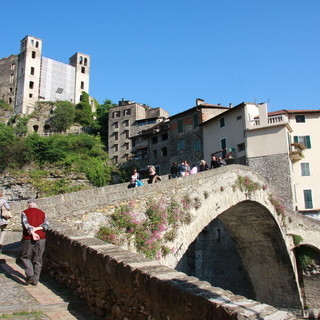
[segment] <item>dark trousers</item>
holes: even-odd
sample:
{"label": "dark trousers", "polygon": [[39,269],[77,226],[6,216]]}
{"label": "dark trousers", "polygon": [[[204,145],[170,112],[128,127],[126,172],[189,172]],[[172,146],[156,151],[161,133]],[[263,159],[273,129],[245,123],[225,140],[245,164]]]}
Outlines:
{"label": "dark trousers", "polygon": [[26,277],[33,277],[35,282],[36,284],[39,280],[40,275],[42,267],[42,256],[45,248],[45,244],[46,240],[45,239],[41,239],[37,241],[31,240],[22,240],[22,251],[21,260],[24,266]]}

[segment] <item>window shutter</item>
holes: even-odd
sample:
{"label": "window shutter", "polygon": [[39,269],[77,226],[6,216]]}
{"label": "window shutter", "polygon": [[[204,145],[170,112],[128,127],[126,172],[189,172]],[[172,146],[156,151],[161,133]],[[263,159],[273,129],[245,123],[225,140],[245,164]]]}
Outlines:
{"label": "window shutter", "polygon": [[298,143],[298,136],[294,136],[294,143]]}
{"label": "window shutter", "polygon": [[306,136],[306,145],[307,149],[310,149],[311,147],[311,141],[310,136]]}

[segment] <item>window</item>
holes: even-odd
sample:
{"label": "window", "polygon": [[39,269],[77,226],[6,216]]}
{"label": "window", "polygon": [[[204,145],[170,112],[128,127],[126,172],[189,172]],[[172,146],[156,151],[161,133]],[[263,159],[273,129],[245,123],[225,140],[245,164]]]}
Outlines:
{"label": "window", "polygon": [[124,133],[126,139],[130,138],[129,137],[129,130],[125,130]]}
{"label": "window", "polygon": [[239,120],[243,117],[240,115],[236,117],[236,120]]}
{"label": "window", "polygon": [[309,163],[302,163],[300,164],[301,166],[301,175],[304,176],[310,176],[310,172]]}
{"label": "window", "polygon": [[224,139],[221,139],[221,149],[223,150],[222,153],[222,158],[225,158],[226,156],[226,151],[227,153],[226,147],[227,145],[226,138],[222,138]]}
{"label": "window", "polygon": [[222,118],[220,118],[219,122],[220,120],[220,128],[225,126],[225,121],[224,117]]}
{"label": "window", "polygon": [[79,64],[83,64],[83,57],[81,55],[79,58]]}
{"label": "window", "polygon": [[29,96],[29,98],[32,98],[33,96],[34,95],[30,93]]}
{"label": "window", "polygon": [[158,141],[158,137],[152,137],[152,144],[156,144]]}
{"label": "window", "polygon": [[197,127],[199,124],[199,118],[198,113],[197,113],[193,115],[193,121],[194,127]]}
{"label": "window", "polygon": [[154,159],[157,159],[157,150],[153,150],[153,155]]}
{"label": "window", "polygon": [[17,64],[13,63],[11,65],[11,70],[15,70],[16,65]]}
{"label": "window", "polygon": [[81,81],[81,89],[84,89],[84,83],[85,82]]}
{"label": "window", "polygon": [[84,66],[87,66],[88,60],[87,58],[84,58]]}
{"label": "window", "polygon": [[113,125],[116,130],[119,126],[118,123],[119,122],[114,122]]}
{"label": "window", "polygon": [[118,138],[118,132],[114,132],[113,136],[114,134],[114,140],[118,140],[119,136]]}
{"label": "window", "polygon": [[114,144],[114,152],[117,152],[118,150],[118,144]]}
{"label": "window", "polygon": [[34,88],[34,83],[35,82],[31,81],[29,83],[29,88],[32,89]]}
{"label": "window", "polygon": [[13,83],[14,81],[14,74],[11,74],[10,77],[10,83]]}
{"label": "window", "polygon": [[244,151],[245,149],[245,143],[241,143],[237,145],[237,148],[238,152]]}
{"label": "window", "polygon": [[120,111],[114,111],[112,114],[112,118],[120,117]]}
{"label": "window", "polygon": [[179,151],[184,150],[184,146],[185,144],[184,140],[181,140],[181,139],[177,141],[177,150]]}
{"label": "window", "polygon": [[125,150],[129,150],[129,143],[127,142],[124,144]]}
{"label": "window", "polygon": [[34,75],[35,71],[35,68],[33,67],[31,67],[30,74],[33,75]]}
{"label": "window", "polygon": [[162,141],[168,140],[168,133],[164,133],[160,136],[162,137]]}
{"label": "window", "polygon": [[33,59],[37,58],[36,57],[36,52],[34,51],[32,51],[32,55],[31,53]]}
{"label": "window", "polygon": [[312,192],[309,188],[308,190],[303,190],[304,195],[305,209],[311,209],[313,208],[312,197]]}
{"label": "window", "polygon": [[129,125],[129,120],[124,120],[123,124],[124,122],[124,126],[128,127]]}
{"label": "window", "polygon": [[167,147],[164,147],[161,149],[162,153],[162,157],[163,157],[167,156],[168,152],[167,151]]}
{"label": "window", "polygon": [[184,120],[180,119],[178,121],[178,132],[183,132],[183,121]]}
{"label": "window", "polygon": [[296,115],[295,118],[296,122],[299,123],[304,123],[305,121],[305,115]]}
{"label": "window", "polygon": [[40,47],[39,46],[39,42],[37,40],[36,42],[36,48]]}
{"label": "window", "polygon": [[114,156],[113,159],[114,163],[118,163],[118,156]]}
{"label": "window", "polygon": [[311,147],[311,141],[310,136],[294,136],[294,142],[297,143],[303,143],[306,147],[308,149],[312,148]]}
{"label": "window", "polygon": [[81,67],[81,73],[83,73],[84,75],[85,71],[85,67]]}
{"label": "window", "polygon": [[124,115],[131,115],[131,109],[127,109],[125,110],[124,111]]}
{"label": "window", "polygon": [[199,139],[197,140],[195,140],[194,143],[194,151],[196,152],[200,152],[201,150],[201,140]]}

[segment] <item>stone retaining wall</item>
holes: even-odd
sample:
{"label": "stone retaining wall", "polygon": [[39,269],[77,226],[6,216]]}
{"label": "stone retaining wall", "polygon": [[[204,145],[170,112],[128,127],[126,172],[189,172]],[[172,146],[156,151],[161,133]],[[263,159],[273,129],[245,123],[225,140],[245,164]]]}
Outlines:
{"label": "stone retaining wall", "polygon": [[216,287],[211,287],[209,283],[194,278],[153,261],[149,261],[140,255],[126,251],[120,248],[89,237],[80,238],[67,236],[56,231],[49,231],[45,256],[45,269],[52,276],[71,287],[79,296],[85,300],[91,310],[103,319],[116,320],[130,319],[141,320],[194,320],[213,319],[217,320],[240,319],[296,319],[289,313],[278,310],[268,305],[249,300],[242,296],[236,296],[229,292]]}

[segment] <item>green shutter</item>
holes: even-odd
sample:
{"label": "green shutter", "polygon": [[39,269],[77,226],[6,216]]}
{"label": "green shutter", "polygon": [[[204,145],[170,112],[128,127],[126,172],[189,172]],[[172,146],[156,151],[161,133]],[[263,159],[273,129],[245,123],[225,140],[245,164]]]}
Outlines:
{"label": "green shutter", "polygon": [[311,147],[311,143],[310,136],[306,136],[305,139],[306,137],[306,145],[307,149],[310,149]]}
{"label": "green shutter", "polygon": [[298,136],[294,136],[294,143],[298,143]]}

